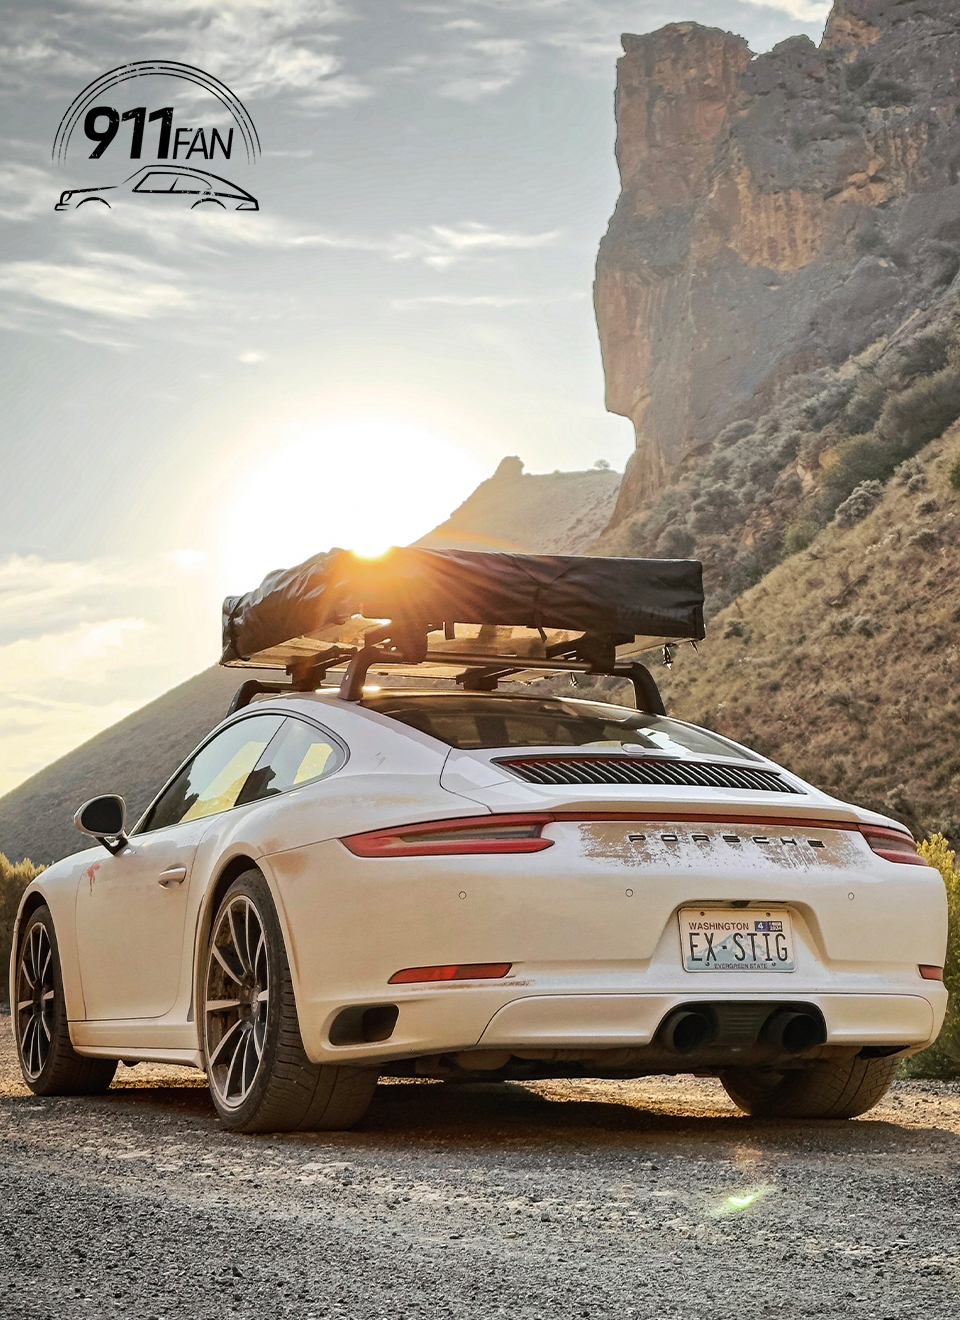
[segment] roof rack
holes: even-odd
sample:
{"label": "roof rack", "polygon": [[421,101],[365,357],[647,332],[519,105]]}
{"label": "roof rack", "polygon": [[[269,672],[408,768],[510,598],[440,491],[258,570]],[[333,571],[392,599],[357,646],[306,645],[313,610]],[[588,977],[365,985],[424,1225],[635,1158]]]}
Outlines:
{"label": "roof rack", "polygon": [[258,694],[317,690],[330,673],[342,671],[340,698],[359,702],[370,670],[454,679],[467,691],[494,691],[502,680],[536,681],[557,672],[626,678],[633,683],[638,710],[665,713],[657,684],[638,656],[659,638],[696,640],[703,637],[702,566],[695,561],[651,560],[519,555],[397,548],[374,562],[337,549],[294,568],[269,575],[256,591],[224,601],[224,665],[284,669],[292,681],[285,684],[253,678],[241,686],[230,709],[235,712]]}

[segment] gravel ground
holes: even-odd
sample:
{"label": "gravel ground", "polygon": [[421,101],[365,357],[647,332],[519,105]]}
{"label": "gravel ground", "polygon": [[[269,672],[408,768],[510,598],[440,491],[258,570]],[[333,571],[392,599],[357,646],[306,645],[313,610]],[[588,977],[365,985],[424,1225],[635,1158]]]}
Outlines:
{"label": "gravel ground", "polygon": [[683,1317],[870,1317],[879,1320],[954,1320],[960,1291],[960,1085],[901,1082],[882,1105],[860,1121],[800,1123],[749,1120],[739,1115],[713,1080],[682,1078],[639,1081],[456,1086],[398,1081],[382,1084],[364,1126],[355,1133],[241,1137],[222,1132],[198,1074],[146,1065],[126,1070],[103,1099],[37,1100],[19,1083],[7,1017],[0,1019],[0,1315],[30,1320],[126,1317],[147,1320],[298,1317],[408,1318]]}

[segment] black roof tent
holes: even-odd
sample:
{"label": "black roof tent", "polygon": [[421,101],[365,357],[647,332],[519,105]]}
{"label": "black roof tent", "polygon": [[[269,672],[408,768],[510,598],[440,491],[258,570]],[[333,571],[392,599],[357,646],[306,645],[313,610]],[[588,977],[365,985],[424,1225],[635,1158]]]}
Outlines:
{"label": "black roof tent", "polygon": [[664,710],[653,678],[634,655],[653,641],[699,640],[704,636],[702,568],[698,561],[526,555],[396,547],[375,560],[337,549],[311,558],[295,568],[270,573],[255,591],[224,600],[222,665],[283,669],[293,678],[290,684],[245,683],[235,699],[234,710],[260,691],[314,690],[329,671],[347,667],[340,689],[344,699],[358,701],[369,670],[454,678],[468,690],[494,690],[498,680],[513,677],[529,682],[555,671],[624,677],[633,680],[640,709]]}

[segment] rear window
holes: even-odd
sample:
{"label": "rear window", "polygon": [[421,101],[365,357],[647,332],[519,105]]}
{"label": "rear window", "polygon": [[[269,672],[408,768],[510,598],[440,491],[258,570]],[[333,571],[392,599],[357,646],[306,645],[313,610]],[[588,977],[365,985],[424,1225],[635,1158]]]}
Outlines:
{"label": "rear window", "polygon": [[721,738],[668,718],[641,713],[619,706],[560,699],[534,699],[518,697],[452,696],[381,697],[364,703],[368,708],[397,720],[458,750],[472,750],[529,747],[575,747],[615,750],[632,747],[678,755],[719,756],[750,760],[760,759]]}

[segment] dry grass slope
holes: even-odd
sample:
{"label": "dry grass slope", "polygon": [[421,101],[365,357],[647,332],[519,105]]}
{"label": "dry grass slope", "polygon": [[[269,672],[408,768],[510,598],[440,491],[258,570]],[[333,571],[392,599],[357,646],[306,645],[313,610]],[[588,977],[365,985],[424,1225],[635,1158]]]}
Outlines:
{"label": "dry grass slope", "polygon": [[657,670],[672,714],[712,727],[771,756],[824,789],[896,817],[924,836],[940,829],[955,845],[960,839],[960,686],[957,682],[960,653],[960,497],[948,479],[960,452],[960,427],[923,449],[910,466],[910,481],[894,478],[871,514],[849,530],[832,523],[806,548],[788,558],[712,620],[700,655],[683,647],[671,674]]}

